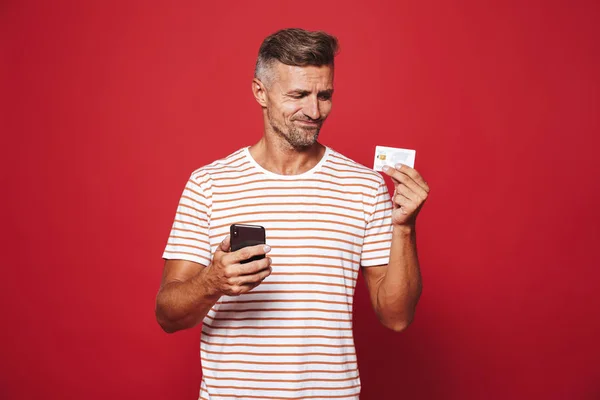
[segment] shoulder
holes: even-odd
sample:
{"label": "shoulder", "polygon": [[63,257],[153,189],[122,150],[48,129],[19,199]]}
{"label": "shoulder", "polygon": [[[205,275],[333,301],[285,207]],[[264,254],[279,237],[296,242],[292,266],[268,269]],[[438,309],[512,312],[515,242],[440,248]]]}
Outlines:
{"label": "shoulder", "polygon": [[239,172],[240,167],[247,163],[245,155],[246,148],[242,148],[222,158],[216,160],[193,171],[191,175],[190,179],[198,184],[204,184],[218,177],[231,172]]}
{"label": "shoulder", "polygon": [[380,173],[357,162],[333,149],[330,148],[330,153],[328,161],[325,165],[337,174],[350,175],[354,176],[358,179],[370,182],[376,190],[381,185],[386,183]]}

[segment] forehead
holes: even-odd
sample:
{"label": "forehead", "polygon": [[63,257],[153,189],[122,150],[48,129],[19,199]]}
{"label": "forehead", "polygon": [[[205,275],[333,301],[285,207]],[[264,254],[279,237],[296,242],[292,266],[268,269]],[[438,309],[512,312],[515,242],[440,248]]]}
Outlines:
{"label": "forehead", "polygon": [[284,87],[296,86],[297,87],[307,87],[305,88],[316,86],[320,89],[327,89],[333,87],[333,69],[331,65],[315,66],[310,65],[301,67],[286,65],[279,62],[275,64],[275,81]]}

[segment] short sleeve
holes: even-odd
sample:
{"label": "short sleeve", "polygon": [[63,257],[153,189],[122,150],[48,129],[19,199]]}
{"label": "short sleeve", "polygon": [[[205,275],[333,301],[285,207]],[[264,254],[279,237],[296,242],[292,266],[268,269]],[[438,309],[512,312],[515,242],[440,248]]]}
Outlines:
{"label": "short sleeve", "polygon": [[373,210],[367,222],[361,257],[361,266],[366,267],[384,265],[388,265],[392,236],[392,202],[385,182],[381,176],[380,183],[375,197]]}
{"label": "short sleeve", "polygon": [[175,217],[167,244],[163,254],[163,259],[180,259],[195,262],[207,266],[210,264],[212,256],[211,252],[209,235],[210,196],[202,187],[202,182],[192,176],[188,181],[181,196]]}

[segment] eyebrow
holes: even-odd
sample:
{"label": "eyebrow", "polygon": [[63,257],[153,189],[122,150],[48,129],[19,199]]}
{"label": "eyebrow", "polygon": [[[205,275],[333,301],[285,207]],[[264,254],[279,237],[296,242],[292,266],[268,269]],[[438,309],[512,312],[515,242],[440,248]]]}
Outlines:
{"label": "eyebrow", "polygon": [[[311,92],[307,90],[297,89],[295,89],[288,92],[286,93],[289,95],[295,94],[298,95],[309,95]],[[318,94],[319,95],[332,95],[334,90],[332,89],[326,89],[328,90],[319,91]]]}

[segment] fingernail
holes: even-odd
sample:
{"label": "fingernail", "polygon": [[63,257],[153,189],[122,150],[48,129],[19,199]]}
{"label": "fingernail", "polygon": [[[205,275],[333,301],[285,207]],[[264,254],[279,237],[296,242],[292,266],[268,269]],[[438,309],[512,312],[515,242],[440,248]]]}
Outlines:
{"label": "fingernail", "polygon": [[389,170],[389,166],[386,165],[382,167],[382,169],[385,173],[386,172]]}
{"label": "fingernail", "polygon": [[265,253],[270,251],[271,249],[272,248],[268,245],[265,245],[264,248]]}
{"label": "fingernail", "polygon": [[403,164],[399,163],[395,165],[395,168],[399,170],[400,169],[402,168]]}

